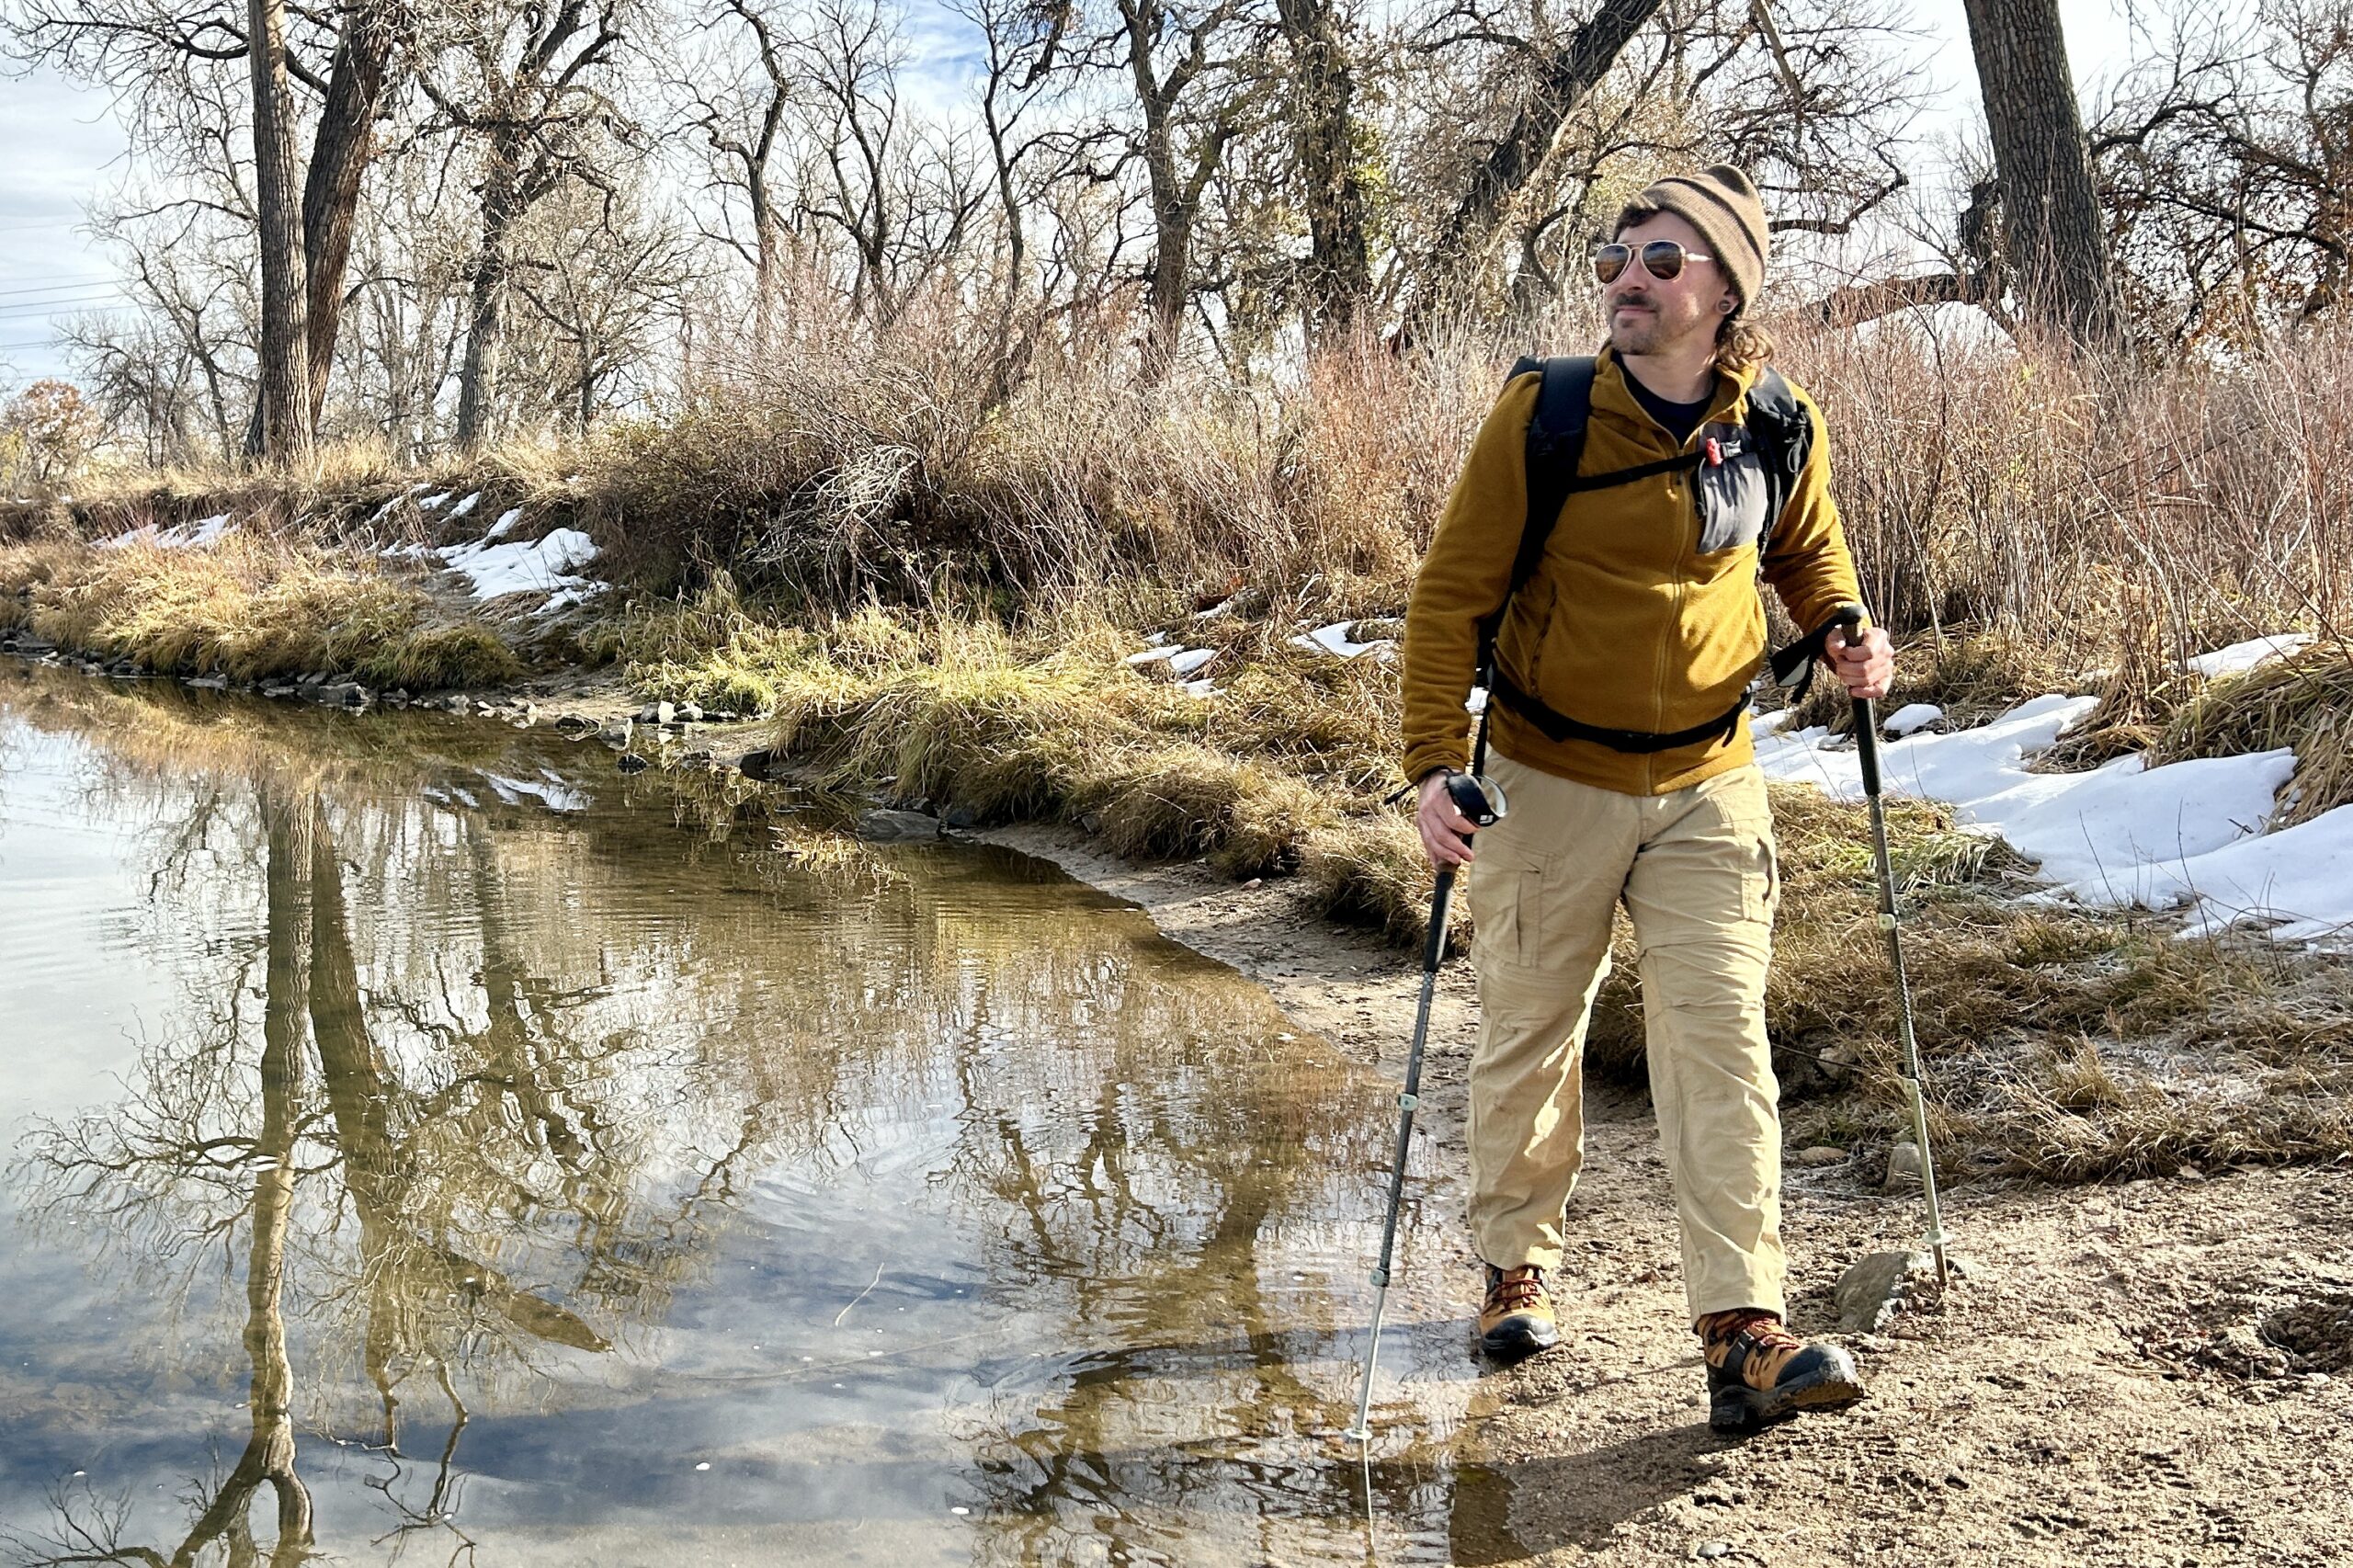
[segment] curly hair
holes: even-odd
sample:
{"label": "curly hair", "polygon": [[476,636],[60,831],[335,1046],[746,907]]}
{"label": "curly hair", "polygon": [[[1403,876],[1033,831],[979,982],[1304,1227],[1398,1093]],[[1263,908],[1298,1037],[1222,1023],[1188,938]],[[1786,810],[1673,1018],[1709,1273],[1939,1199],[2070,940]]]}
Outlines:
{"label": "curly hair", "polygon": [[1716,364],[1722,370],[1731,374],[1763,366],[1772,358],[1775,348],[1772,339],[1763,328],[1748,321],[1744,304],[1726,316],[1720,324],[1716,338]]}

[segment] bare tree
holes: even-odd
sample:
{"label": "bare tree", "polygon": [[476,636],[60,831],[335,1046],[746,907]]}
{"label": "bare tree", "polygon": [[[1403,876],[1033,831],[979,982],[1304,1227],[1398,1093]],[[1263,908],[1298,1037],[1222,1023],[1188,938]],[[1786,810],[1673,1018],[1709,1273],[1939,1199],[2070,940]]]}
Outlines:
{"label": "bare tree", "polygon": [[542,329],[544,343],[540,376],[552,409],[576,433],[586,433],[617,390],[639,377],[653,357],[655,328],[690,279],[692,268],[677,236],[626,202],[606,201],[602,193],[583,187],[545,204],[549,233],[535,248],[548,259],[517,270],[515,288]]}
{"label": "bare tree", "polygon": [[1637,33],[1657,12],[1663,0],[1605,0],[1592,17],[1564,38],[1540,50],[1526,93],[1507,128],[1474,166],[1441,232],[1443,249],[1457,254],[1482,246],[1495,231],[1506,205],[1530,179],[1573,111],[1608,74]]}
{"label": "bare tree", "polygon": [[438,44],[436,64],[420,78],[445,127],[478,138],[481,167],[478,224],[464,358],[460,380],[455,440],[463,450],[478,449],[488,437],[498,388],[516,226],[531,209],[571,179],[608,187],[597,158],[612,138],[628,135],[628,126],[601,80],[623,40],[620,0],[558,0],[557,5],[507,7],[494,2],[464,17]]}
{"label": "bare tree", "polygon": [[2105,347],[2119,341],[2121,326],[2107,241],[2056,0],[1963,0],[2001,190],[2004,249],[2028,313],[2086,347]]}
{"label": "bare tree", "polygon": [[1669,169],[1724,159],[1743,165],[1758,180],[1777,233],[1845,235],[1907,184],[1893,144],[1912,111],[1918,84],[1895,48],[1902,17],[1877,0],[1779,0],[1770,13],[1753,0],[1701,0],[1677,7],[1668,27],[1647,0],[1619,0],[1566,31],[1521,0],[1455,0],[1442,10],[1411,20],[1398,46],[1426,71],[1414,85],[1412,133],[1392,184],[1433,193],[1392,215],[1399,233],[1385,290],[1403,299],[1401,341],[1412,343],[1449,314],[1532,316],[1585,281],[1585,256],[1628,193]]}
{"label": "bare tree", "polygon": [[2262,0],[2251,12],[2221,18],[2183,5],[2150,61],[2127,79],[2093,128],[2092,150],[2107,205],[2122,290],[2142,328],[2181,347],[2207,339],[2245,346],[2267,332],[2313,323],[2341,308],[2353,278],[2353,213],[2343,195],[2353,184],[2353,147],[2344,131],[2353,103],[2353,6],[2345,0]]}
{"label": "bare tree", "polygon": [[1311,339],[1348,335],[1371,288],[1366,189],[1356,109],[1356,70],[1344,17],[1336,0],[1277,0],[1277,14],[1290,59],[1290,120],[1302,198],[1306,210],[1310,242],[1305,274],[1306,315]]}
{"label": "bare tree", "polygon": [[801,118],[801,212],[846,245],[849,266],[846,290],[853,316],[883,327],[897,320],[914,296],[959,255],[972,219],[989,196],[968,149],[950,131],[923,123],[902,101],[898,80],[903,48],[895,17],[872,0],[815,0],[801,52],[809,106]]}
{"label": "bare tree", "polygon": [[1145,171],[1154,246],[1145,272],[1143,369],[1149,379],[1166,373],[1178,349],[1185,315],[1193,300],[1195,243],[1206,194],[1230,143],[1242,132],[1260,75],[1244,26],[1246,0],[1219,0],[1197,11],[1168,0],[1113,0],[1116,16],[1103,43],[1131,81],[1137,119],[1132,146]]}
{"label": "bare tree", "polygon": [[775,312],[780,290],[791,208],[779,188],[788,111],[804,86],[797,82],[790,37],[773,0],[726,0],[711,27],[732,18],[750,56],[744,68],[727,71],[724,54],[695,60],[691,75],[680,81],[688,119],[700,133],[710,155],[710,178],[721,189],[743,194],[749,237],[736,234],[722,209],[722,227],[711,236],[749,262],[753,276],[754,347],[764,357],[773,345]]}
{"label": "bare tree", "polygon": [[283,0],[248,0],[248,63],[251,81],[261,314],[258,346],[258,438],[249,449],[264,460],[296,461],[309,457],[313,429],[309,352],[308,285],[294,147],[294,110],[288,84]]}

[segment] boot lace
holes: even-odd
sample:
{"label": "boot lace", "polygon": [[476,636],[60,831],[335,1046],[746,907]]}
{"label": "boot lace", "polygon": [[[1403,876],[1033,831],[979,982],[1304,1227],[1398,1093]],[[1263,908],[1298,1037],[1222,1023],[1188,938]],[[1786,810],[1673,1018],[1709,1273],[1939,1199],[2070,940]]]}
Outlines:
{"label": "boot lace", "polygon": [[1745,1343],[1746,1358],[1741,1372],[1742,1380],[1754,1387],[1770,1388],[1790,1358],[1804,1347],[1803,1342],[1787,1329],[1779,1315],[1758,1309],[1745,1309],[1708,1315],[1700,1320],[1699,1327],[1709,1364],[1722,1367],[1736,1344]]}
{"label": "boot lace", "polygon": [[1490,1312],[1512,1312],[1540,1305],[1543,1299],[1541,1269],[1534,1265],[1507,1272],[1489,1267],[1488,1308]]}

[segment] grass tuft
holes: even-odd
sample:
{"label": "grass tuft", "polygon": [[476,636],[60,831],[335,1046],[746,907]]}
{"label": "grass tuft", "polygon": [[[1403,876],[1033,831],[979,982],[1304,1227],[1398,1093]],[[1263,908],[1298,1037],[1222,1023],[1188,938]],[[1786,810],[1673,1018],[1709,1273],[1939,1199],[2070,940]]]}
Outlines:
{"label": "grass tuft", "polygon": [[210,549],[167,551],[135,545],[113,551],[56,542],[0,547],[0,620],[58,643],[165,675],[217,675],[243,682],[322,671],[416,690],[512,679],[521,668],[506,644],[484,626],[439,621],[423,592],[381,574],[372,561],[347,558],[313,546],[239,531]]}

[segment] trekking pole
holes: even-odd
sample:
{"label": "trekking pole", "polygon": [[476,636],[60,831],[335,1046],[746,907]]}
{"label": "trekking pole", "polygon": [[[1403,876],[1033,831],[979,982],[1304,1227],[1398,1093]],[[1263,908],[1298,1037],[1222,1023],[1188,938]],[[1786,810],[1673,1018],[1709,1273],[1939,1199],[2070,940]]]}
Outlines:
{"label": "trekking pole", "polygon": [[[1886,832],[1874,704],[1870,699],[1854,698],[1853,710],[1860,769],[1868,801],[1880,894],[1878,924],[1885,937],[1894,980],[1902,1050],[1900,1072],[1908,1091],[1910,1117],[1919,1154],[1927,1215],[1926,1241],[1931,1251],[1940,1288],[1948,1282],[1947,1239],[1942,1228],[1933,1158],[1929,1142],[1911,997],[1901,942],[1895,885]],[[1861,606],[1842,606],[1835,620],[1850,642],[1869,627],[1869,618]]]}
{"label": "trekking pole", "polygon": [[[1400,1115],[1383,1234],[1378,1262],[1370,1278],[1376,1291],[1356,1422],[1342,1436],[1362,1445],[1370,1442],[1369,1413],[1414,1119],[1418,1104],[1418,1083],[1438,970],[1445,952],[1449,913],[1457,869],[1449,865],[1438,870],[1424,956],[1419,998],[1403,1089],[1397,1098]],[[1479,826],[1490,825],[1501,816],[1499,794],[1472,775],[1452,774],[1445,785],[1458,811]],[[1475,767],[1484,761],[1484,727],[1483,722]]]}

